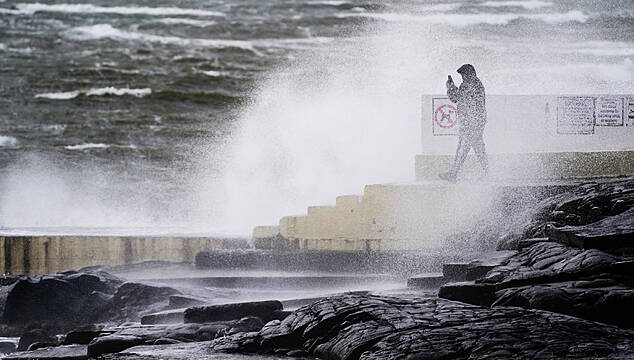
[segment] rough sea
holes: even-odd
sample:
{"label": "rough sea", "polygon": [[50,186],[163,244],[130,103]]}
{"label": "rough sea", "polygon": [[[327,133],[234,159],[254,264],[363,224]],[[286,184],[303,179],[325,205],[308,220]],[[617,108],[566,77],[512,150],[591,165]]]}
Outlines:
{"label": "rough sea", "polygon": [[351,0],[60,0],[50,1],[0,0],[0,227],[75,226],[179,226],[197,230],[248,233],[253,225],[274,223],[281,216],[300,212],[307,206],[335,200],[335,195],[362,191],[364,183],[413,179],[413,156],[419,149],[420,94],[443,92],[444,79],[464,62],[474,62],[490,93],[507,94],[582,93],[634,93],[634,2],[630,0],[393,1]]}

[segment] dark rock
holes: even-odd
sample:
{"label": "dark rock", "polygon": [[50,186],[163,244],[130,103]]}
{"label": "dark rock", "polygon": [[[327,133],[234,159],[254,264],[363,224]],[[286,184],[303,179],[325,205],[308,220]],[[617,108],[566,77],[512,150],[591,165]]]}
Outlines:
{"label": "dark rock", "polygon": [[144,340],[142,338],[134,336],[128,336],[114,334],[100,337],[94,339],[88,344],[87,351],[88,357],[94,358],[107,353],[116,353],[134,346],[143,344]]}
{"label": "dark rock", "polygon": [[0,354],[8,354],[17,351],[17,344],[11,341],[0,341]]}
{"label": "dark rock", "polygon": [[173,288],[167,287],[153,286],[139,283],[127,282],[120,286],[114,294],[110,302],[110,312],[113,317],[120,319],[125,319],[133,321],[140,321],[141,317],[145,314],[159,311],[167,306],[170,296],[181,293]]}
{"label": "dark rock", "polygon": [[188,308],[185,312],[184,317],[185,323],[199,323],[239,319],[246,316],[253,316],[258,317],[264,321],[268,321],[272,320],[272,313],[277,310],[282,310],[282,305],[280,301],[273,300],[271,301],[248,302],[242,303],[235,303]]}
{"label": "dark rock", "polygon": [[90,343],[96,337],[108,335],[113,333],[115,331],[109,330],[104,330],[102,326],[91,325],[87,325],[76,329],[66,334],[62,343],[63,344],[82,344],[86,345]]}
{"label": "dark rock", "polygon": [[495,299],[494,295],[495,287],[489,284],[476,283],[472,280],[467,282],[461,282],[451,283],[441,286],[439,290],[438,296],[445,299],[459,301],[474,305],[489,306],[493,303]]}
{"label": "dark rock", "polygon": [[563,282],[504,289],[497,292],[495,301],[492,306],[514,306],[551,311],[628,328],[634,328],[634,314],[631,310],[634,306],[634,292],[631,287],[617,283],[614,279],[602,278],[596,278],[591,280]]}
{"label": "dark rock", "polygon": [[59,345],[57,342],[35,342],[28,346],[27,352],[28,351],[33,351],[42,348],[55,347]]}
{"label": "dark rock", "polygon": [[92,321],[96,317],[102,314],[105,306],[104,302],[95,300],[95,294],[114,291],[115,286],[122,282],[110,275],[69,272],[63,274],[47,275],[40,275],[29,277],[22,277],[13,284],[3,289],[0,293],[6,291],[6,299],[2,314],[2,322],[11,325],[23,325],[31,322],[44,323],[54,323],[71,327],[85,321]]}
{"label": "dark rock", "polygon": [[32,343],[51,343],[56,344],[57,340],[55,334],[48,329],[36,327],[32,328],[27,328],[20,338],[17,349],[19,351],[26,351]]}
{"label": "dark rock", "polygon": [[246,332],[252,332],[261,330],[263,328],[264,324],[260,318],[254,317],[246,317],[237,321],[229,331],[229,333]]}
{"label": "dark rock", "polygon": [[180,323],[184,323],[184,313],[185,309],[178,309],[174,310],[168,310],[150,314],[141,317],[141,324],[145,325],[154,324],[161,324]]}
{"label": "dark rock", "polygon": [[442,274],[430,273],[432,274],[423,274],[410,277],[407,281],[407,286],[411,288],[424,288],[422,289],[437,288],[444,284],[450,281]]}
{"label": "dark rock", "polygon": [[84,360],[88,358],[87,353],[87,345],[65,345],[56,347],[43,348],[32,351],[20,352],[11,354],[4,359],[37,360]]}
{"label": "dark rock", "polygon": [[185,308],[188,307],[202,305],[208,302],[203,300],[180,295],[173,295],[169,297],[169,307],[175,309]]}
{"label": "dark rock", "polygon": [[634,207],[618,215],[608,217],[594,223],[580,226],[568,226],[550,229],[548,233],[550,240],[584,249],[600,249],[613,251],[619,253],[619,250],[625,248],[634,248]]}
{"label": "dark rock", "polygon": [[257,333],[240,333],[219,338],[210,343],[210,348],[215,351],[269,354],[290,354],[294,351],[303,354],[331,359],[411,359],[529,358],[625,358],[634,356],[634,332],[555,313],[517,308],[502,307],[490,309],[441,299],[400,298],[372,295],[343,295],[328,298],[299,309],[283,321],[270,323]]}
{"label": "dark rock", "polygon": [[159,345],[174,344],[178,344],[183,342],[174,339],[164,338],[159,338],[153,342],[153,345]]}

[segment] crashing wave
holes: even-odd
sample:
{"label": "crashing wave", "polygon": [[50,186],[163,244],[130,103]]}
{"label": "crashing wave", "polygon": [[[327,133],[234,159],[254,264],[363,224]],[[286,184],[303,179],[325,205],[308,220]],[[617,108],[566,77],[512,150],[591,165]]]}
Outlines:
{"label": "crashing wave", "polygon": [[525,9],[530,10],[538,9],[546,7],[550,7],[554,5],[553,3],[544,1],[536,0],[526,0],[522,1],[514,0],[508,1],[487,1],[482,4],[483,6],[494,7],[521,7]]}

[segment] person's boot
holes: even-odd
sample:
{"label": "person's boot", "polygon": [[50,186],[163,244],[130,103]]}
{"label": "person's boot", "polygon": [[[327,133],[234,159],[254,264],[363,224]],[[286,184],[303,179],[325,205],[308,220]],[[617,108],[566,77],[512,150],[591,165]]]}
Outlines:
{"label": "person's boot", "polygon": [[447,181],[451,183],[456,183],[457,181],[457,177],[455,173],[453,172],[447,172],[439,174],[439,178],[443,180]]}

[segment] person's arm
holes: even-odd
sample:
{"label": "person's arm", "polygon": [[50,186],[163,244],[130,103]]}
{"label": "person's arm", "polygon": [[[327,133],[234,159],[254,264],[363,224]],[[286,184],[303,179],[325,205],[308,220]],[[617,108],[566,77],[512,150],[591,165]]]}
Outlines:
{"label": "person's arm", "polygon": [[460,88],[456,87],[456,85],[452,82],[454,81],[448,81],[447,84],[447,95],[449,98],[453,103],[457,103],[460,99],[462,94]]}

